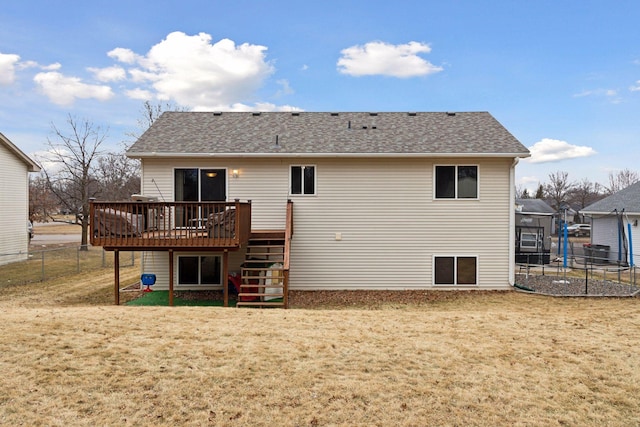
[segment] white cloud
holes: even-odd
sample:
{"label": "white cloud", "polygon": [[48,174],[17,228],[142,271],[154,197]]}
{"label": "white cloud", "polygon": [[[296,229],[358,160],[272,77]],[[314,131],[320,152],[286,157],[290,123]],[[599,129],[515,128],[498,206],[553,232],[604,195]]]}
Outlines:
{"label": "white cloud", "polygon": [[45,71],[53,71],[58,70],[61,68],[61,64],[59,63],[55,63],[45,66],[40,66],[41,69]]}
{"label": "white cloud", "polygon": [[20,61],[20,56],[16,54],[4,54],[0,53],[0,85],[9,85],[14,83],[16,79],[16,71],[20,71],[31,68],[39,68],[43,70],[57,70],[62,66],[58,63],[56,63],[45,66],[40,65],[35,61]]}
{"label": "white cloud", "polygon": [[78,98],[88,99],[91,98],[103,101],[110,99],[113,95],[112,89],[108,86],[92,85],[84,83],[78,77],[68,77],[58,72],[43,72],[37,74],[34,78],[35,83],[40,86],[40,90],[48,97],[50,101],[58,105],[65,106],[71,105]]}
{"label": "white cloud", "polygon": [[142,59],[142,57],[136,54],[129,49],[123,48],[115,48],[107,53],[108,56],[120,62],[128,64],[133,64]]}
{"label": "white cloud", "polygon": [[604,98],[608,101],[615,104],[622,102],[622,100],[617,89],[593,89],[591,90],[585,90],[581,92],[577,93],[573,95],[574,98],[589,97],[600,97]]}
{"label": "white cloud", "polygon": [[289,95],[294,93],[294,91],[291,87],[287,79],[281,79],[276,81],[277,84],[281,86],[281,89],[277,91],[276,96],[280,97],[281,96]]}
{"label": "white cloud", "polygon": [[126,71],[122,67],[116,66],[101,68],[88,68],[88,71],[92,72],[98,81],[107,82],[124,80],[126,77]]}
{"label": "white cloud", "polygon": [[285,105],[279,106],[273,103],[261,102],[256,102],[253,106],[241,103],[235,103],[230,105],[206,106],[195,106],[192,111],[219,111],[242,112],[258,111],[265,112],[281,112],[304,111],[296,106]]}
{"label": "white cloud", "polygon": [[154,96],[150,91],[139,88],[134,88],[136,89],[129,90],[125,92],[126,96],[132,99],[141,100],[146,101],[151,100],[155,97]]}
{"label": "white cloud", "polygon": [[0,53],[0,85],[8,85],[12,84],[15,80],[15,73],[16,67],[20,59],[20,56],[15,54],[4,54]]}
{"label": "white cloud", "polygon": [[368,43],[363,46],[356,45],[340,51],[342,55],[337,64],[339,72],[353,76],[376,75],[383,75],[404,78],[427,75],[439,72],[444,68],[432,64],[419,56],[420,53],[428,53],[432,50],[428,44],[412,41],[407,44],[397,45],[377,41]]}
{"label": "white cloud", "polygon": [[635,85],[630,87],[629,89],[632,91],[640,91],[640,80],[636,81]]}
{"label": "white cloud", "polygon": [[[108,52],[109,56],[121,62],[136,66],[128,70],[133,82],[149,86],[144,90],[154,90],[156,99],[165,100],[175,100],[179,105],[209,109],[214,109],[222,105],[231,106],[240,101],[252,98],[254,93],[273,72],[273,68],[265,59],[266,47],[245,43],[237,46],[232,40],[224,39],[212,44],[210,35],[203,33],[191,36],[178,31],[170,34],[162,41],[154,46],[144,55],[139,55],[128,49],[118,48]],[[134,95],[142,92],[133,92]]]}
{"label": "white cloud", "polygon": [[569,159],[587,157],[594,155],[596,152],[593,148],[585,146],[579,146],[570,144],[564,141],[545,138],[530,147],[531,157],[522,160],[531,163],[537,163],[554,162]]}

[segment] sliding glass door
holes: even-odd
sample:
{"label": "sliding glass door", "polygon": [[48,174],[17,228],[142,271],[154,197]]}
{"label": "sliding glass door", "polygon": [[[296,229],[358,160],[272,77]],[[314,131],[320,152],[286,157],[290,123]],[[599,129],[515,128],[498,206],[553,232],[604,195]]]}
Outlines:
{"label": "sliding glass door", "polygon": [[[190,202],[209,201],[226,202],[226,169],[204,169],[192,168],[190,169],[175,169],[174,177],[175,201],[186,201]],[[208,216],[208,212],[204,212],[195,205],[192,207],[176,207],[176,227],[182,227],[197,226],[197,223]]]}

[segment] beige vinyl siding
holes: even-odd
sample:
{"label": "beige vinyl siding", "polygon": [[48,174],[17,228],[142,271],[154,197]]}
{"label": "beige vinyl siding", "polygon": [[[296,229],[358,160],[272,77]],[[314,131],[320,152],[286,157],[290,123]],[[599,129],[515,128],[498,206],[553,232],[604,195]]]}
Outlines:
{"label": "beige vinyl siding", "polygon": [[[141,268],[141,273],[151,273],[156,275],[156,284],[152,289],[161,290],[167,290],[169,287],[169,254],[165,251],[159,251],[155,252],[143,252],[143,260]],[[218,286],[204,286],[200,285],[186,286],[178,286],[178,257],[186,255],[214,255],[222,257],[222,252],[196,252],[174,251],[174,290],[184,290],[195,289],[199,290],[220,289]],[[239,251],[233,251],[229,252],[229,273],[233,273],[240,274],[240,266],[244,260],[244,250]]]}
{"label": "beige vinyl siding", "polygon": [[[333,160],[313,160],[317,168],[317,197],[294,197],[295,234],[292,243],[291,266],[291,289],[414,289],[431,287],[433,282],[433,255],[478,256],[478,285],[472,288],[494,289],[507,287],[509,276],[509,217],[512,204],[509,200],[509,173],[511,160],[445,159],[389,159]],[[433,200],[433,168],[434,164],[462,164],[479,165],[479,200]],[[336,233],[341,233],[341,240],[336,240]]]}
{"label": "beige vinyl siding", "polygon": [[28,176],[27,165],[5,146],[0,143],[0,182],[2,186],[0,190],[0,265],[27,259],[28,253],[28,235],[27,231],[28,209]]}
{"label": "beige vinyl siding", "polygon": [[[227,168],[227,201],[238,199],[242,202],[252,200],[252,228],[257,229],[284,229],[288,191],[288,162],[283,160],[275,159],[258,160],[254,159],[213,159],[209,160],[193,159],[182,159],[178,160],[164,159],[144,159],[143,164],[142,191],[144,195],[156,196],[161,200],[174,201],[174,169],[179,168]],[[238,177],[234,178],[231,173],[234,169],[238,170]]]}
{"label": "beige vinyl siding", "polygon": [[[299,158],[285,159],[186,159],[182,160],[144,159],[143,194],[159,196],[156,183],[166,200],[173,200],[173,168],[228,168],[227,199],[252,200],[252,225],[254,229],[284,229],[286,198],[294,201],[294,234],[292,242],[290,285],[292,290],[339,289],[448,289],[442,286],[433,286],[433,256],[477,256],[478,284],[464,288],[483,289],[503,289],[509,287],[510,243],[510,217],[514,208],[510,196],[510,172],[512,159],[413,158],[393,159]],[[477,200],[434,200],[433,172],[436,165],[478,165],[479,196]],[[289,195],[289,165],[314,165],[316,169],[316,195]],[[155,254],[158,286],[168,286],[168,254],[160,252]],[[230,271],[238,271],[245,252],[241,251],[230,255]],[[233,169],[240,171],[237,179],[230,176]]]}

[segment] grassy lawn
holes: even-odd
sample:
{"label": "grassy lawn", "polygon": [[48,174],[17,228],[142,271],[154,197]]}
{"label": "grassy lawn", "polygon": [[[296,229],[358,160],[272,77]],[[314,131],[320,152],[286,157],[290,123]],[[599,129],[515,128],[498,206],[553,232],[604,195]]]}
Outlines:
{"label": "grassy lawn", "polygon": [[[264,310],[209,307],[113,306],[111,270],[42,283],[0,286],[0,371],[0,425],[122,425],[165,426],[173,425],[274,426],[372,425],[531,426],[576,425],[640,426],[640,312],[637,299],[561,299],[514,293],[464,293],[424,299],[418,304],[398,303],[357,304],[352,301],[311,309],[296,308],[294,297],[291,310]],[[138,266],[121,270],[122,283],[137,281]]]}

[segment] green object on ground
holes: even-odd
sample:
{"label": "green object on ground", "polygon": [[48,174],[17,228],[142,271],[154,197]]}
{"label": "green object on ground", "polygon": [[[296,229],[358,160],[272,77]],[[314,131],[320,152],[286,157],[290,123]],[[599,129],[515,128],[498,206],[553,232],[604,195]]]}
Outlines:
{"label": "green object on ground", "polygon": [[[125,305],[138,306],[169,306],[169,291],[154,291],[143,293],[141,297],[138,298],[125,303]],[[187,300],[176,297],[173,298],[173,306],[223,306],[223,300],[199,299],[191,299]],[[234,300],[229,300],[229,306],[235,307],[236,301]]]}

